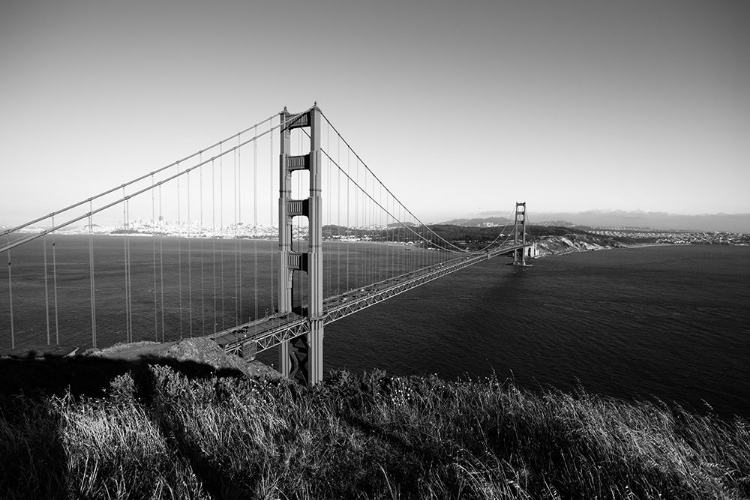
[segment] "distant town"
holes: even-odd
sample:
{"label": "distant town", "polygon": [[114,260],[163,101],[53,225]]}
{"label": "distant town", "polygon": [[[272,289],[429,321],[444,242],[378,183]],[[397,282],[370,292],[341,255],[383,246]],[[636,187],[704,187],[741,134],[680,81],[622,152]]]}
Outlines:
{"label": "distant town", "polygon": [[[563,234],[562,229],[582,234],[586,233],[600,237],[635,243],[722,245],[750,245],[750,233],[744,233],[655,229],[639,227],[599,227],[579,226],[563,221],[553,221],[530,225],[529,239],[545,235]],[[193,238],[211,238],[274,239],[278,238],[278,227],[270,225],[256,225],[240,223],[222,227],[204,227],[197,221],[192,223],[161,220],[154,221],[137,219],[124,226],[81,226],[59,230],[57,234],[79,234],[186,237]],[[484,240],[494,238],[501,233],[512,233],[512,221],[494,219],[455,222],[428,225],[432,230],[449,240]],[[395,238],[399,225],[348,228],[341,226],[323,226],[323,237],[327,240],[360,241],[402,241],[413,238],[420,230],[412,225],[414,230]],[[292,228],[294,239],[306,239],[308,234],[308,226],[294,224]],[[37,233],[43,231],[44,227],[28,227],[20,231],[26,233]],[[457,234],[459,227],[462,235]]]}
{"label": "distant town", "polygon": [[624,228],[617,227],[609,228],[592,228],[587,231],[593,234],[620,239],[630,239],[661,244],[690,244],[713,245],[750,245],[750,234],[746,233],[717,232],[676,230],[670,231],[628,227]]}

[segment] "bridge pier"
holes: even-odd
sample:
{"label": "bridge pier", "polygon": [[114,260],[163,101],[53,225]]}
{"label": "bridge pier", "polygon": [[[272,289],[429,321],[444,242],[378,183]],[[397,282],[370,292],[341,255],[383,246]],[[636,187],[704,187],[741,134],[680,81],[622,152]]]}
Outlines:
{"label": "bridge pier", "polygon": [[[320,125],[321,114],[316,104],[309,110],[296,117],[285,109],[280,114],[281,124],[279,222],[280,265],[279,270],[279,313],[290,313],[293,309],[293,272],[307,272],[309,277],[308,307],[305,314],[309,323],[309,333],[302,338],[281,343],[279,350],[279,371],[286,376],[299,379],[310,387],[323,380],[323,338],[324,332],[323,309],[323,288],[322,219]],[[309,223],[309,236],[308,252],[296,252],[293,247],[292,220],[296,216],[307,216]],[[310,153],[299,156],[290,156],[291,129],[309,126],[310,132]],[[303,200],[291,199],[292,173],[297,170],[308,170],[310,174],[309,198]]]}

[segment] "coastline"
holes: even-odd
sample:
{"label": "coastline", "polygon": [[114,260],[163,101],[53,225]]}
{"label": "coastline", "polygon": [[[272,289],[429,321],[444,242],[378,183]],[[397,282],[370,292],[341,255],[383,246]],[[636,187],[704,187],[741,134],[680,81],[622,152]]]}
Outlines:
{"label": "coastline", "polygon": [[560,255],[589,251],[609,250],[615,248],[628,248],[628,246],[614,240],[594,236],[575,234],[571,234],[563,236],[543,236],[534,242],[534,253],[533,258],[541,258],[549,256]]}
{"label": "coastline", "polygon": [[531,258],[543,258],[545,257],[592,251],[619,249],[628,250],[651,247],[675,246],[671,243],[625,243],[612,239],[590,235],[571,234],[563,236],[544,236],[535,241],[535,255]]}

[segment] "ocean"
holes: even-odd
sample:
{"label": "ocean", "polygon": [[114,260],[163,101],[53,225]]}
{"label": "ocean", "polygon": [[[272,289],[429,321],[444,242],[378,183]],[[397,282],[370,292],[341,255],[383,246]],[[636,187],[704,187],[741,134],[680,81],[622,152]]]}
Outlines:
{"label": "ocean", "polygon": [[[533,260],[530,267],[511,267],[506,259],[492,259],[427,284],[326,326],[324,348],[324,369],[383,370],[392,375],[436,374],[449,379],[497,376],[529,389],[579,390],[626,399],[660,400],[696,410],[750,416],[750,247],[674,245],[567,254]],[[187,254],[187,240],[165,239],[156,246],[152,238],[127,238],[132,248],[131,282],[133,318],[132,340],[168,340],[225,326],[273,309],[274,242],[192,240]],[[58,279],[60,343],[89,347],[92,341],[87,237],[61,237],[57,239]],[[54,313],[44,307],[52,298],[51,271],[47,273],[48,287],[44,291],[42,252],[45,243],[49,257],[50,240],[12,252],[15,347],[46,344],[45,317],[54,325]],[[118,237],[95,237],[96,340],[98,347],[129,340],[124,301],[125,273],[121,263],[126,241]],[[366,277],[342,276],[337,267],[346,252],[377,252],[376,244],[330,247],[326,270],[329,294],[350,281]],[[0,275],[0,343],[5,351],[10,347],[7,273]],[[261,361],[278,364],[274,350],[259,354]],[[191,282],[194,292],[173,293]],[[217,265],[200,263],[218,254]],[[119,299],[105,301],[108,292]],[[238,283],[236,269],[244,269]],[[53,325],[50,341],[56,343]]]}

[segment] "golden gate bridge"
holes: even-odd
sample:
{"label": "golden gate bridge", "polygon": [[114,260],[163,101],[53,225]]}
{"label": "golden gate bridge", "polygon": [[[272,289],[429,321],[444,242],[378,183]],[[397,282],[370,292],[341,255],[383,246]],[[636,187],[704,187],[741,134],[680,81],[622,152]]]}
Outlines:
{"label": "golden gate bridge", "polygon": [[189,337],[209,337],[226,350],[253,359],[257,352],[279,347],[279,372],[310,385],[323,379],[323,341],[325,325],[428,282],[499,255],[512,255],[514,264],[524,265],[530,246],[526,240],[526,203],[516,203],[508,219],[513,221],[490,244],[474,249],[445,239],[414,215],[378,178],[316,104],[301,113],[290,113],[286,110],[177,161],[94,196],[0,233],[0,252],[7,260],[0,290],[0,345],[12,349],[41,345],[85,344],[93,347],[144,340],[161,342]]}

